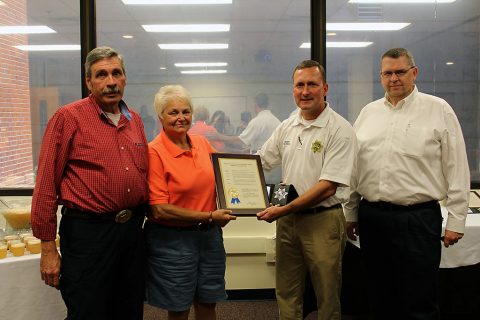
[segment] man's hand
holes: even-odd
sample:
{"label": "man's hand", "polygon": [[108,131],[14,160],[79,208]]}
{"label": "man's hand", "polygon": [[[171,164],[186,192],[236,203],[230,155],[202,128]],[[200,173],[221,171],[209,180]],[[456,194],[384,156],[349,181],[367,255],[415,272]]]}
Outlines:
{"label": "man's hand", "polygon": [[447,248],[451,245],[453,245],[459,241],[463,236],[465,234],[461,233],[458,233],[453,231],[447,230],[445,230],[445,233],[443,237],[443,242],[445,247]]}
{"label": "man's hand", "polygon": [[40,263],[40,267],[41,277],[44,282],[48,285],[59,289],[60,269],[61,263],[61,259],[56,247],[55,241],[42,241],[42,249]]}
{"label": "man's hand", "polygon": [[285,212],[284,208],[286,207],[282,207],[278,205],[275,206],[271,206],[262,211],[257,213],[257,219],[266,221],[270,223],[276,220],[287,213]]}
{"label": "man's hand", "polygon": [[347,224],[346,229],[348,238],[349,238],[354,241],[356,241],[359,234],[358,222],[348,221],[347,220]]}

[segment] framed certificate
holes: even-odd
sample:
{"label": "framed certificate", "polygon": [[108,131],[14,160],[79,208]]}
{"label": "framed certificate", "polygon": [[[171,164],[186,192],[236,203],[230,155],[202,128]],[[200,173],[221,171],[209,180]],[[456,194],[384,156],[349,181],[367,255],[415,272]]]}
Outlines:
{"label": "framed certificate", "polygon": [[211,156],[215,174],[217,196],[218,208],[232,210],[233,214],[252,216],[258,212],[264,210],[269,204],[268,196],[264,176],[259,155],[218,153],[213,153]]}

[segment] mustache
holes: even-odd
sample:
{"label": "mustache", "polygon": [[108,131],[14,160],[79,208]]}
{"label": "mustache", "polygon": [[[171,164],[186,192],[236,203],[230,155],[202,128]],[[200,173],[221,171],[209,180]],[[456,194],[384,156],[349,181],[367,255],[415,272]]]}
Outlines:
{"label": "mustache", "polygon": [[120,93],[120,89],[116,86],[111,88],[109,87],[107,87],[102,90],[102,94],[110,94],[114,93],[116,94]]}

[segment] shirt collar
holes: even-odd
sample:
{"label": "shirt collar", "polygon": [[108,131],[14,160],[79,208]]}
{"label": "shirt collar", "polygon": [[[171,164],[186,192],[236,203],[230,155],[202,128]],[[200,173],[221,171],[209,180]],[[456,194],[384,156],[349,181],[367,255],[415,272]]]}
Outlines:
{"label": "shirt collar", "polygon": [[[132,118],[132,117],[131,113],[126,104],[123,100],[120,100],[119,104],[120,112],[124,115],[126,119],[130,121]],[[96,109],[99,115],[101,115],[103,114],[106,118],[107,116],[103,110],[102,110],[93,96],[93,94],[90,94],[89,97]]]}
{"label": "shirt collar", "polygon": [[388,101],[387,97],[387,93],[385,93],[384,98],[384,105],[391,108],[397,108],[397,109],[401,108],[405,105],[409,104],[415,97],[415,96],[418,92],[418,89],[416,85],[414,85],[414,88],[410,94],[406,97],[398,102],[396,106],[392,106],[394,105]]}
{"label": "shirt collar", "polygon": [[257,113],[257,116],[262,113],[270,113],[272,112],[268,109],[262,109],[261,111]]}
{"label": "shirt collar", "polygon": [[303,119],[301,115],[301,111],[298,112],[295,116],[293,124],[294,126],[298,125],[302,125],[306,127],[314,126],[319,127],[325,127],[327,124],[331,110],[328,102],[325,102],[325,107],[324,109],[316,119],[312,122],[307,124],[305,120]]}
{"label": "shirt collar", "polygon": [[[190,152],[187,150],[185,150],[181,148],[171,141],[168,137],[164,130],[162,129],[160,136],[162,143],[165,147],[172,157],[177,157],[181,155]],[[192,147],[191,151],[193,154],[195,147],[190,137],[187,132],[187,138],[190,142],[190,144]]]}

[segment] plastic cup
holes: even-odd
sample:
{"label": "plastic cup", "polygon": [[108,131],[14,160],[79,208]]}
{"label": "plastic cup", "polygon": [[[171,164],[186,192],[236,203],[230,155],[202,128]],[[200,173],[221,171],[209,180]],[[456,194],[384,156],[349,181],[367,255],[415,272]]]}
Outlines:
{"label": "plastic cup", "polygon": [[7,245],[3,244],[0,244],[0,259],[2,259],[6,258],[7,254]]}
{"label": "plastic cup", "polygon": [[23,243],[24,242],[26,246],[26,250],[29,251],[29,242],[32,240],[39,240],[36,238],[37,237],[32,236],[28,237],[24,238],[24,239]]}
{"label": "plastic cup", "polygon": [[16,235],[8,235],[4,237],[5,242],[7,242],[11,240],[17,240],[20,238]]}
{"label": "plastic cup", "polygon": [[29,239],[28,242],[27,246],[27,250],[32,254],[37,254],[41,252],[41,240],[39,239]]}
{"label": "plastic cup", "polygon": [[23,256],[25,252],[25,244],[21,242],[17,243],[11,244],[10,248],[10,252],[14,255],[13,256],[19,257],[17,256]]}
{"label": "plastic cup", "polygon": [[20,239],[24,242],[25,242],[25,238],[32,237],[33,237],[33,234],[31,233],[24,233],[20,234]]}
{"label": "plastic cup", "polygon": [[22,243],[21,240],[17,239],[13,239],[15,240],[8,240],[7,242],[7,246],[9,250],[13,244]]}

